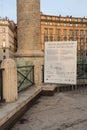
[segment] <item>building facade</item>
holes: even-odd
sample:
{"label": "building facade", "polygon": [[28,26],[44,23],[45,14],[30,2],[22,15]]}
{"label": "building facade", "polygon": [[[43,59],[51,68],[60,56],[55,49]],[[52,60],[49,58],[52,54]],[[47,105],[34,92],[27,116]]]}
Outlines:
{"label": "building facade", "polygon": [[82,74],[84,74],[83,78],[84,76],[85,78],[85,73],[87,78],[87,75],[87,46],[87,18],[81,18],[69,16],[64,17],[60,16],[62,15],[58,16],[45,15],[41,13],[41,40],[42,50],[44,50],[44,42],[47,41],[77,41],[77,58],[78,64],[77,62],[78,67],[77,67],[79,75]]}
{"label": "building facade", "polygon": [[12,21],[10,21],[7,17],[3,19],[1,17],[0,20],[0,60],[2,60],[6,58],[10,58],[8,57],[13,58],[14,58],[14,55],[16,51],[17,47],[17,35],[16,37],[17,33],[16,29],[17,31],[16,24]]}
{"label": "building facade", "polygon": [[[81,41],[82,43],[84,37],[84,42],[86,42],[87,41],[86,37],[87,39],[87,18],[83,17],[85,18],[78,18],[70,16],[62,17],[61,15],[59,16],[53,16],[41,14],[41,38],[42,50],[44,47],[44,41],[62,41],[75,40],[76,42],[76,39],[79,43]],[[80,49],[80,45],[78,43],[78,49]]]}

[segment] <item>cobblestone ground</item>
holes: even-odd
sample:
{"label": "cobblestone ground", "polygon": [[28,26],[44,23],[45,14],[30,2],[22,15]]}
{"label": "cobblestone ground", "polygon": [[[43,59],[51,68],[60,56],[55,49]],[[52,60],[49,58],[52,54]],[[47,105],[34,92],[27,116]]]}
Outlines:
{"label": "cobblestone ground", "polygon": [[25,114],[15,125],[11,130],[87,130],[87,89],[83,89],[83,90],[74,91],[70,92],[58,93],[58,92],[53,96],[42,96],[31,109],[25,113]]}

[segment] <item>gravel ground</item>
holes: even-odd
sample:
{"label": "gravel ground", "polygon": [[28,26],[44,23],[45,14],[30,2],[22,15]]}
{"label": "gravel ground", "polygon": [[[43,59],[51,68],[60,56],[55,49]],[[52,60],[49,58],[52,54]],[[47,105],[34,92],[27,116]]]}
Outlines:
{"label": "gravel ground", "polygon": [[56,92],[54,96],[42,96],[29,111],[28,110],[22,118],[15,124],[11,130],[87,130],[87,90],[86,88],[84,89],[78,90],[70,92],[66,92],[60,93]]}

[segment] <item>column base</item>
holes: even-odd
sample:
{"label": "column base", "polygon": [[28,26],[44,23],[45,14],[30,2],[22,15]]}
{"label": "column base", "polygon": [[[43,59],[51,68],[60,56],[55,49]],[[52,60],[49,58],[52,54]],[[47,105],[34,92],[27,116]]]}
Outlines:
{"label": "column base", "polygon": [[19,52],[15,53],[15,57],[43,57],[44,55],[43,51],[39,50],[28,50],[30,51],[26,50],[25,51],[23,50],[19,50],[17,51]]}

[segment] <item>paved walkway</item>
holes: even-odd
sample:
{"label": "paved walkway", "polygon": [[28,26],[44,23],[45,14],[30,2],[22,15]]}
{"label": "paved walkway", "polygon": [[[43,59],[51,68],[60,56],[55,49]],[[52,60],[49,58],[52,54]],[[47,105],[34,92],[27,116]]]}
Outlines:
{"label": "paved walkway", "polygon": [[16,124],[11,130],[87,130],[87,91],[85,88],[84,90],[78,91],[69,92],[61,93],[55,93],[55,95],[50,97],[48,96],[42,96],[30,110],[25,113],[25,114]]}
{"label": "paved walkway", "polygon": [[15,114],[19,111],[29,102],[35,97],[42,91],[41,87],[37,87],[33,86],[31,87],[25,91],[20,93],[17,101],[16,101],[12,103],[4,103],[0,104],[0,128],[7,120],[8,122],[8,118],[9,119]]}

